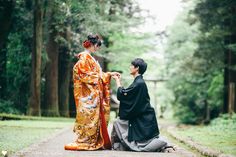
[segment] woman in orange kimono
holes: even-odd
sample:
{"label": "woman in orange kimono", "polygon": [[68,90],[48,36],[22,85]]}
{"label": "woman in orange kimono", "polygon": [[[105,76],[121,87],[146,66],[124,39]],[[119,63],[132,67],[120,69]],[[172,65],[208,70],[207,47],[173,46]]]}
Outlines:
{"label": "woman in orange kimono", "polygon": [[83,41],[83,45],[86,51],[79,53],[78,58],[79,58],[78,62],[74,65],[73,70],[74,92],[74,96],[76,107],[76,119],[73,131],[77,134],[77,139],[72,143],[65,145],[65,150],[88,150],[107,149],[111,149],[110,139],[108,135],[107,126],[109,118],[110,110],[110,83],[111,75],[120,75],[115,72],[110,72],[104,73],[101,68],[99,64],[90,54],[97,51],[101,45],[101,42],[98,36],[94,35],[89,35],[87,40]]}

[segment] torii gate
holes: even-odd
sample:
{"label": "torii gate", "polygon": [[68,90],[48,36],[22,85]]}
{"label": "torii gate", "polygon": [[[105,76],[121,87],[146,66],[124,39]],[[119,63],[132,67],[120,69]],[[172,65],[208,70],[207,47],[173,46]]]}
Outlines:
{"label": "torii gate", "polygon": [[[153,82],[154,84],[154,90],[155,92],[157,88],[157,83],[160,82],[164,82],[168,80],[166,79],[161,78],[159,79],[145,78],[143,79],[147,82]],[[157,104],[157,97],[154,91],[154,108],[156,113],[157,112],[157,108],[156,110]]]}

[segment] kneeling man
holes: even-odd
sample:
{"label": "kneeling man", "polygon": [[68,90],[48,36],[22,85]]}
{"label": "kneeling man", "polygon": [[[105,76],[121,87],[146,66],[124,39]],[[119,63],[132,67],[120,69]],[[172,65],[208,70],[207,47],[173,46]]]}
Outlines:
{"label": "kneeling man", "polygon": [[115,79],[117,87],[117,98],[120,102],[119,114],[119,118],[114,122],[111,136],[112,146],[114,150],[145,151],[160,151],[164,150],[167,146],[167,142],[159,138],[159,130],[154,109],[150,104],[150,99],[147,87],[145,82],[143,78],[143,75],[147,69],[147,65],[143,59],[137,58],[131,62],[130,70],[130,74],[134,77],[133,83],[127,88],[122,87],[121,82],[121,75],[114,75],[113,78]]}

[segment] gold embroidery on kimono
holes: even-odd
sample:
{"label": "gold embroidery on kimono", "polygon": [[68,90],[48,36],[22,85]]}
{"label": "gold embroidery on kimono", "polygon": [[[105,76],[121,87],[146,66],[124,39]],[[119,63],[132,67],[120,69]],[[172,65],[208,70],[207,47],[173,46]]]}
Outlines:
{"label": "gold embroidery on kimono", "polygon": [[79,55],[79,61],[74,65],[73,70],[74,92],[74,96],[76,107],[76,119],[74,127],[74,131],[77,136],[75,143],[78,145],[74,146],[77,148],[72,148],[70,149],[83,150],[95,150],[104,147],[105,143],[109,142],[109,138],[108,133],[104,134],[104,130],[101,125],[103,124],[101,119],[102,115],[104,115],[105,121],[108,123],[110,111],[110,80],[111,76],[110,73],[103,73],[100,66],[97,62],[88,52],[81,52]]}

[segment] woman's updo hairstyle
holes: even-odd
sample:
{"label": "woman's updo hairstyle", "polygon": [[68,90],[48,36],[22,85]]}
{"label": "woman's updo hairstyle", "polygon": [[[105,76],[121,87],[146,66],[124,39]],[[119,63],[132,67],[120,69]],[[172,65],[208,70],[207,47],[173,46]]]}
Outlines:
{"label": "woman's updo hairstyle", "polygon": [[100,47],[102,43],[98,35],[88,35],[87,40],[86,39],[83,43],[83,47],[86,48],[88,48],[93,45],[96,45]]}

